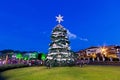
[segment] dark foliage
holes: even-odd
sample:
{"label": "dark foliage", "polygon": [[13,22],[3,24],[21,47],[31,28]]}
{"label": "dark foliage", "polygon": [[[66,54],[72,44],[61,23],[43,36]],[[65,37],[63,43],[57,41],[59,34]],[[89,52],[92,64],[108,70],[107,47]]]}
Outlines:
{"label": "dark foliage", "polygon": [[20,68],[24,67],[28,67],[28,65],[26,64],[10,64],[6,65],[0,66],[0,72],[11,69]]}

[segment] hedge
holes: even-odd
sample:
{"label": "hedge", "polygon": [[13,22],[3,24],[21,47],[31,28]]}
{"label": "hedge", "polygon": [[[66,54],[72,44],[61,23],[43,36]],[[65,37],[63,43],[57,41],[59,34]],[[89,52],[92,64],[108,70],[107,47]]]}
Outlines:
{"label": "hedge", "polygon": [[20,68],[24,67],[28,67],[30,65],[24,64],[8,64],[0,66],[0,72],[11,69]]}

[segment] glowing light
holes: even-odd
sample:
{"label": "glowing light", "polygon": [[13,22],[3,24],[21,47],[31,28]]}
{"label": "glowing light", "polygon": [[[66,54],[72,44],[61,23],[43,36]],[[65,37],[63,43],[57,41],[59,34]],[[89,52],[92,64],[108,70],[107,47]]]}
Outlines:
{"label": "glowing light", "polygon": [[107,49],[103,48],[102,51],[103,52]]}
{"label": "glowing light", "polygon": [[18,53],[16,56],[17,59],[22,59],[23,57],[21,53]]}
{"label": "glowing light", "polygon": [[37,58],[38,56],[39,55],[35,52],[34,52],[32,53],[31,53],[29,58]]}
{"label": "glowing light", "polygon": [[59,23],[64,20],[62,18],[64,17],[59,14],[60,15],[56,16],[57,20],[55,20],[59,22],[57,23]]}
{"label": "glowing light", "polygon": [[46,59],[46,55],[44,54],[42,54],[41,59],[44,60]]}
{"label": "glowing light", "polygon": [[102,48],[101,49],[102,54],[104,51],[105,53],[107,49],[104,47]]}
{"label": "glowing light", "polygon": [[103,47],[101,47],[101,54],[105,55],[106,57],[107,55],[107,48]]}

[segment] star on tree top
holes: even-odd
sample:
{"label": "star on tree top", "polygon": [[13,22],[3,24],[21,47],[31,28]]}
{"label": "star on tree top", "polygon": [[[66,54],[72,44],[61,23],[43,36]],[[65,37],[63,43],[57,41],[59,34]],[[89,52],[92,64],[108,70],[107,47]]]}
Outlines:
{"label": "star on tree top", "polygon": [[57,19],[55,20],[59,22],[57,23],[62,23],[60,22],[64,20],[62,18],[64,17],[59,14],[60,15],[56,16]]}

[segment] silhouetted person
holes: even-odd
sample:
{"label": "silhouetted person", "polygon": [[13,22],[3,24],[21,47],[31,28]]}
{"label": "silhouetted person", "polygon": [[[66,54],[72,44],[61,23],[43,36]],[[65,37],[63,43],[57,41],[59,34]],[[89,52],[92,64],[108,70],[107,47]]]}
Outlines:
{"label": "silhouetted person", "polygon": [[80,60],[79,66],[82,67],[83,67],[84,63],[84,60]]}

